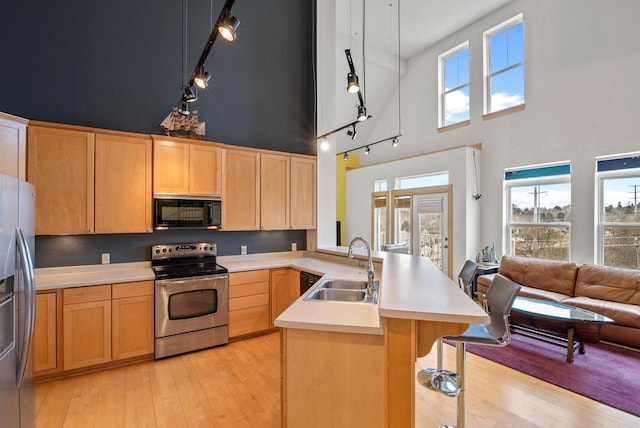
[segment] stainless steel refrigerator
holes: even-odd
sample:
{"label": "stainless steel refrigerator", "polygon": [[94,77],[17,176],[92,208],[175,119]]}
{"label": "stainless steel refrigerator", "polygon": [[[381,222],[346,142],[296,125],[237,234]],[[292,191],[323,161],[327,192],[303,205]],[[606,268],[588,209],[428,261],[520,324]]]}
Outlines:
{"label": "stainless steel refrigerator", "polygon": [[16,178],[0,174],[0,426],[10,428],[35,428],[35,385],[33,375],[33,339],[35,316],[35,287],[32,257],[34,253],[34,189],[32,185]]}

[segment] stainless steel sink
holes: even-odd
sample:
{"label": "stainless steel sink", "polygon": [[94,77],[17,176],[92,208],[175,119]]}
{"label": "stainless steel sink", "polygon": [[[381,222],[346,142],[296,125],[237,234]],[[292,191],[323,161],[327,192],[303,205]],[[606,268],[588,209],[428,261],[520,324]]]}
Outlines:
{"label": "stainless steel sink", "polygon": [[357,280],[328,279],[322,282],[322,284],[318,287],[322,288],[333,289],[360,290],[366,289],[368,284],[367,281],[361,280],[357,281]]}
{"label": "stainless steel sink", "polygon": [[375,290],[372,297],[368,295],[367,288],[367,281],[344,280],[338,279],[329,279],[320,283],[304,300],[331,301],[351,302],[362,303],[377,303],[378,293],[378,281],[374,281]]}

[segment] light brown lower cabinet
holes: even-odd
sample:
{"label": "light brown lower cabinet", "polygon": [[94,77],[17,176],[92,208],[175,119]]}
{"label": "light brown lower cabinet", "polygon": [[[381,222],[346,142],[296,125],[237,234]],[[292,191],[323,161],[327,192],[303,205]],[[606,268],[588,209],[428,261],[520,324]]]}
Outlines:
{"label": "light brown lower cabinet", "polygon": [[299,277],[300,273],[297,269],[285,268],[283,269],[275,269],[271,270],[271,326],[274,326],[275,319],[294,302],[300,297]]}
{"label": "light brown lower cabinet", "polygon": [[111,285],[102,285],[63,289],[63,330],[64,370],[70,370],[105,363],[111,361]]}
{"label": "light brown lower cabinet", "polygon": [[259,332],[270,328],[270,287],[269,282],[270,276],[269,269],[261,270],[229,273],[229,337],[231,338],[248,334]]}
{"label": "light brown lower cabinet", "polygon": [[154,353],[154,281],[142,281],[129,283],[113,284],[112,289],[112,360],[118,360]]}
{"label": "light brown lower cabinet", "polygon": [[58,369],[57,346],[58,335],[57,332],[57,320],[58,316],[57,307],[57,294],[55,290],[51,292],[36,293],[36,314],[34,332],[33,350],[34,360],[34,373]]}
{"label": "light brown lower cabinet", "polygon": [[[63,367],[64,371],[97,365],[114,361],[153,354],[154,348],[153,280],[126,283],[68,288],[62,290],[63,302],[63,319],[62,326],[63,348]],[[36,337],[40,328],[36,327]]]}

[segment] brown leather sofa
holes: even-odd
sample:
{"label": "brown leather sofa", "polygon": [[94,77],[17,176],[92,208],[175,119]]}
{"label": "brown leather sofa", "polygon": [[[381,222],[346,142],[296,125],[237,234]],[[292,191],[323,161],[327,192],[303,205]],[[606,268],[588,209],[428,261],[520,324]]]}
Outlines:
{"label": "brown leather sofa", "polygon": [[[573,262],[567,262],[508,256],[503,256],[498,273],[522,285],[519,295],[529,297],[560,302],[589,310],[606,316],[614,320],[614,324],[602,325],[602,339],[609,341],[640,348],[640,270],[636,270],[586,264],[580,265]],[[480,300],[486,292],[495,274],[478,276],[477,289]]]}

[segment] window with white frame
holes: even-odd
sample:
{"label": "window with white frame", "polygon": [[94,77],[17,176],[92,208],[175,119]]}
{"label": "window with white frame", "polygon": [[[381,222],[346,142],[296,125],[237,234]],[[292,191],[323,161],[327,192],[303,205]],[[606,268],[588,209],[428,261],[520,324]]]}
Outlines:
{"label": "window with white frame", "polygon": [[389,190],[387,188],[387,180],[385,179],[381,179],[383,180],[375,180],[374,183],[374,191],[376,192],[385,191]]}
{"label": "window with white frame", "polygon": [[443,127],[469,120],[469,42],[467,41],[458,46],[438,56],[439,72],[439,126]]}
{"label": "window with white frame", "polygon": [[484,57],[484,113],[488,114],[525,104],[525,78],[524,67],[525,63],[524,48],[524,32],[523,15],[520,14],[483,33]]}
{"label": "window with white frame", "polygon": [[597,189],[598,231],[596,239],[597,262],[608,266],[612,266],[636,269],[640,269],[640,211],[638,207],[640,200],[640,154],[616,158],[600,159],[596,161],[598,191]]}
{"label": "window with white frame", "polygon": [[506,202],[506,254],[518,256],[556,260],[570,260],[571,204],[571,170],[570,163],[558,164],[506,170],[504,178]]}
{"label": "window with white frame", "polygon": [[449,172],[439,172],[437,173],[403,177],[396,178],[395,189],[409,189],[425,187],[440,186],[449,184]]}

